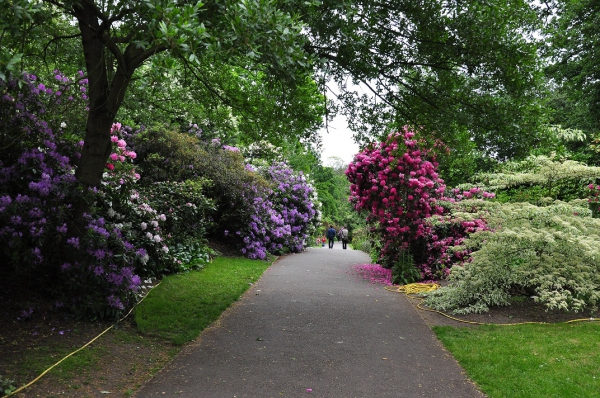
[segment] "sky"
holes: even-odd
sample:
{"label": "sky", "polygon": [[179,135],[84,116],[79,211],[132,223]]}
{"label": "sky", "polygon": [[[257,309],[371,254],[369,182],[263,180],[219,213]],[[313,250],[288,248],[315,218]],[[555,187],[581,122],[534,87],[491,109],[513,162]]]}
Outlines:
{"label": "sky", "polygon": [[324,127],[319,132],[322,138],[323,150],[321,157],[323,165],[328,166],[329,164],[328,158],[333,156],[341,158],[346,164],[350,163],[353,159],[354,155],[359,151],[359,146],[352,140],[352,133],[348,128],[346,118],[342,115],[338,115],[330,122],[328,132]]}

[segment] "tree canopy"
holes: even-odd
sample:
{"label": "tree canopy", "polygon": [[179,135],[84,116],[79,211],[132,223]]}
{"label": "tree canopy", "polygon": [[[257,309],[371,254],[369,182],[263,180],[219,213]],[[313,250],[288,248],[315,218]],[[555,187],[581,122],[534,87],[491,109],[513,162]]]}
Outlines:
{"label": "tree canopy", "polygon": [[558,0],[551,3],[549,21],[547,33],[549,40],[548,53],[549,65],[546,70],[551,81],[552,95],[550,104],[553,110],[553,122],[568,128],[580,129],[588,133],[597,133],[600,129],[600,32],[597,28],[600,24],[600,5],[597,1],[589,0]]}
{"label": "tree canopy", "polygon": [[[365,141],[386,136],[391,130],[409,124],[437,133],[440,138],[452,141],[454,132],[467,130],[481,151],[502,158],[525,154],[535,142],[540,112],[538,89],[541,77],[534,34],[540,23],[536,11],[527,1],[497,0],[487,2],[443,1],[399,1],[364,0],[360,1],[325,1],[317,6],[302,6],[302,18],[307,24],[308,35],[307,50],[321,60],[322,81],[333,79],[341,88],[339,98],[358,138]],[[360,95],[351,89],[354,83],[371,90],[372,95]]]}

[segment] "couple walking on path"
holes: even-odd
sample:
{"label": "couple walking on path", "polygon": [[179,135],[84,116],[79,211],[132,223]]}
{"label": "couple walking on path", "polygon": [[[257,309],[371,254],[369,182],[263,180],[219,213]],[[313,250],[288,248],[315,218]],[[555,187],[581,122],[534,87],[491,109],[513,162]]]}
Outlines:
{"label": "couple walking on path", "polygon": [[348,231],[346,227],[345,226],[340,229],[340,230],[336,232],[335,228],[331,225],[328,230],[326,235],[328,240],[329,249],[332,249],[334,247],[334,243],[336,236],[340,238],[342,242],[343,248],[343,249],[347,249],[348,237]]}
{"label": "couple walking on path", "polygon": [[228,309],[216,324],[204,331],[198,340],[185,348],[171,363],[137,391],[135,398],[157,397],[199,398],[244,397],[254,398],[297,397],[351,398],[406,397],[452,398],[457,397],[484,397],[465,375],[459,365],[440,344],[433,333],[404,295],[387,291],[380,285],[375,285],[353,273],[353,266],[369,262],[369,256],[360,251],[349,250],[342,253],[310,247],[304,253],[288,255],[278,259],[232,308]]}

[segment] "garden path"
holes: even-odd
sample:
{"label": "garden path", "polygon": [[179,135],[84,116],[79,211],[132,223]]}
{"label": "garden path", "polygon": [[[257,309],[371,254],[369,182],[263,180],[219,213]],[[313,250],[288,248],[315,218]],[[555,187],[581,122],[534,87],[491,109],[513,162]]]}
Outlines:
{"label": "garden path", "polygon": [[404,295],[391,293],[353,273],[353,265],[369,263],[369,257],[361,251],[341,250],[341,243],[336,243],[333,251],[326,248],[309,248],[305,252],[281,257],[214,326],[204,331],[199,339],[187,347],[167,366],[134,394],[136,398],[155,397],[296,397],[310,395],[317,397],[480,397],[484,396],[465,375],[462,369],[438,341],[433,333]]}

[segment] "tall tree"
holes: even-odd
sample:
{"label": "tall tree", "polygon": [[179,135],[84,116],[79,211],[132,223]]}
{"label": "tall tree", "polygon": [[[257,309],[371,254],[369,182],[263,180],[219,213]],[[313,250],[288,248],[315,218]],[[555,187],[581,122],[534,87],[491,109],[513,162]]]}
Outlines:
{"label": "tall tree", "polygon": [[[535,9],[525,0],[495,0],[483,2],[459,0],[405,0],[401,1],[367,0],[349,1],[331,0],[322,2],[318,7],[307,6],[302,9],[302,17],[308,24],[308,50],[323,61],[323,79],[336,81],[341,90],[339,98],[344,104],[351,126],[359,139],[366,141],[386,135],[396,119],[395,128],[409,124],[435,132],[448,140],[455,131],[468,130],[480,150],[501,158],[526,154],[530,146],[536,144],[536,133],[541,108],[537,98],[540,74],[534,33],[539,21]],[[350,83],[358,84],[370,94],[357,94]]]}
{"label": "tall tree", "polygon": [[549,3],[548,31],[549,45],[547,54],[550,64],[547,69],[548,75],[551,79],[553,95],[550,102],[553,112],[553,122],[567,128],[580,129],[588,133],[600,133],[600,29],[600,2],[593,0],[557,0]]}
{"label": "tall tree", "polygon": [[[51,28],[64,27],[63,32],[53,31],[53,36],[48,43],[75,38],[80,40],[89,87],[89,111],[85,129],[84,144],[75,177],[85,187],[100,185],[105,165],[111,150],[110,129],[121,106],[136,72],[149,60],[168,53],[170,57],[161,58],[164,66],[173,67],[173,59],[178,59],[195,72],[208,67],[211,63],[235,66],[266,76],[267,84],[275,85],[282,82],[292,87],[305,82],[311,71],[303,50],[302,26],[296,18],[278,8],[276,1],[262,0],[241,2],[229,0],[217,1],[205,5],[200,2],[157,0],[134,1],[52,0],[27,1],[55,13],[54,19],[45,22]],[[82,200],[76,211],[76,219],[86,211],[86,202]]]}

